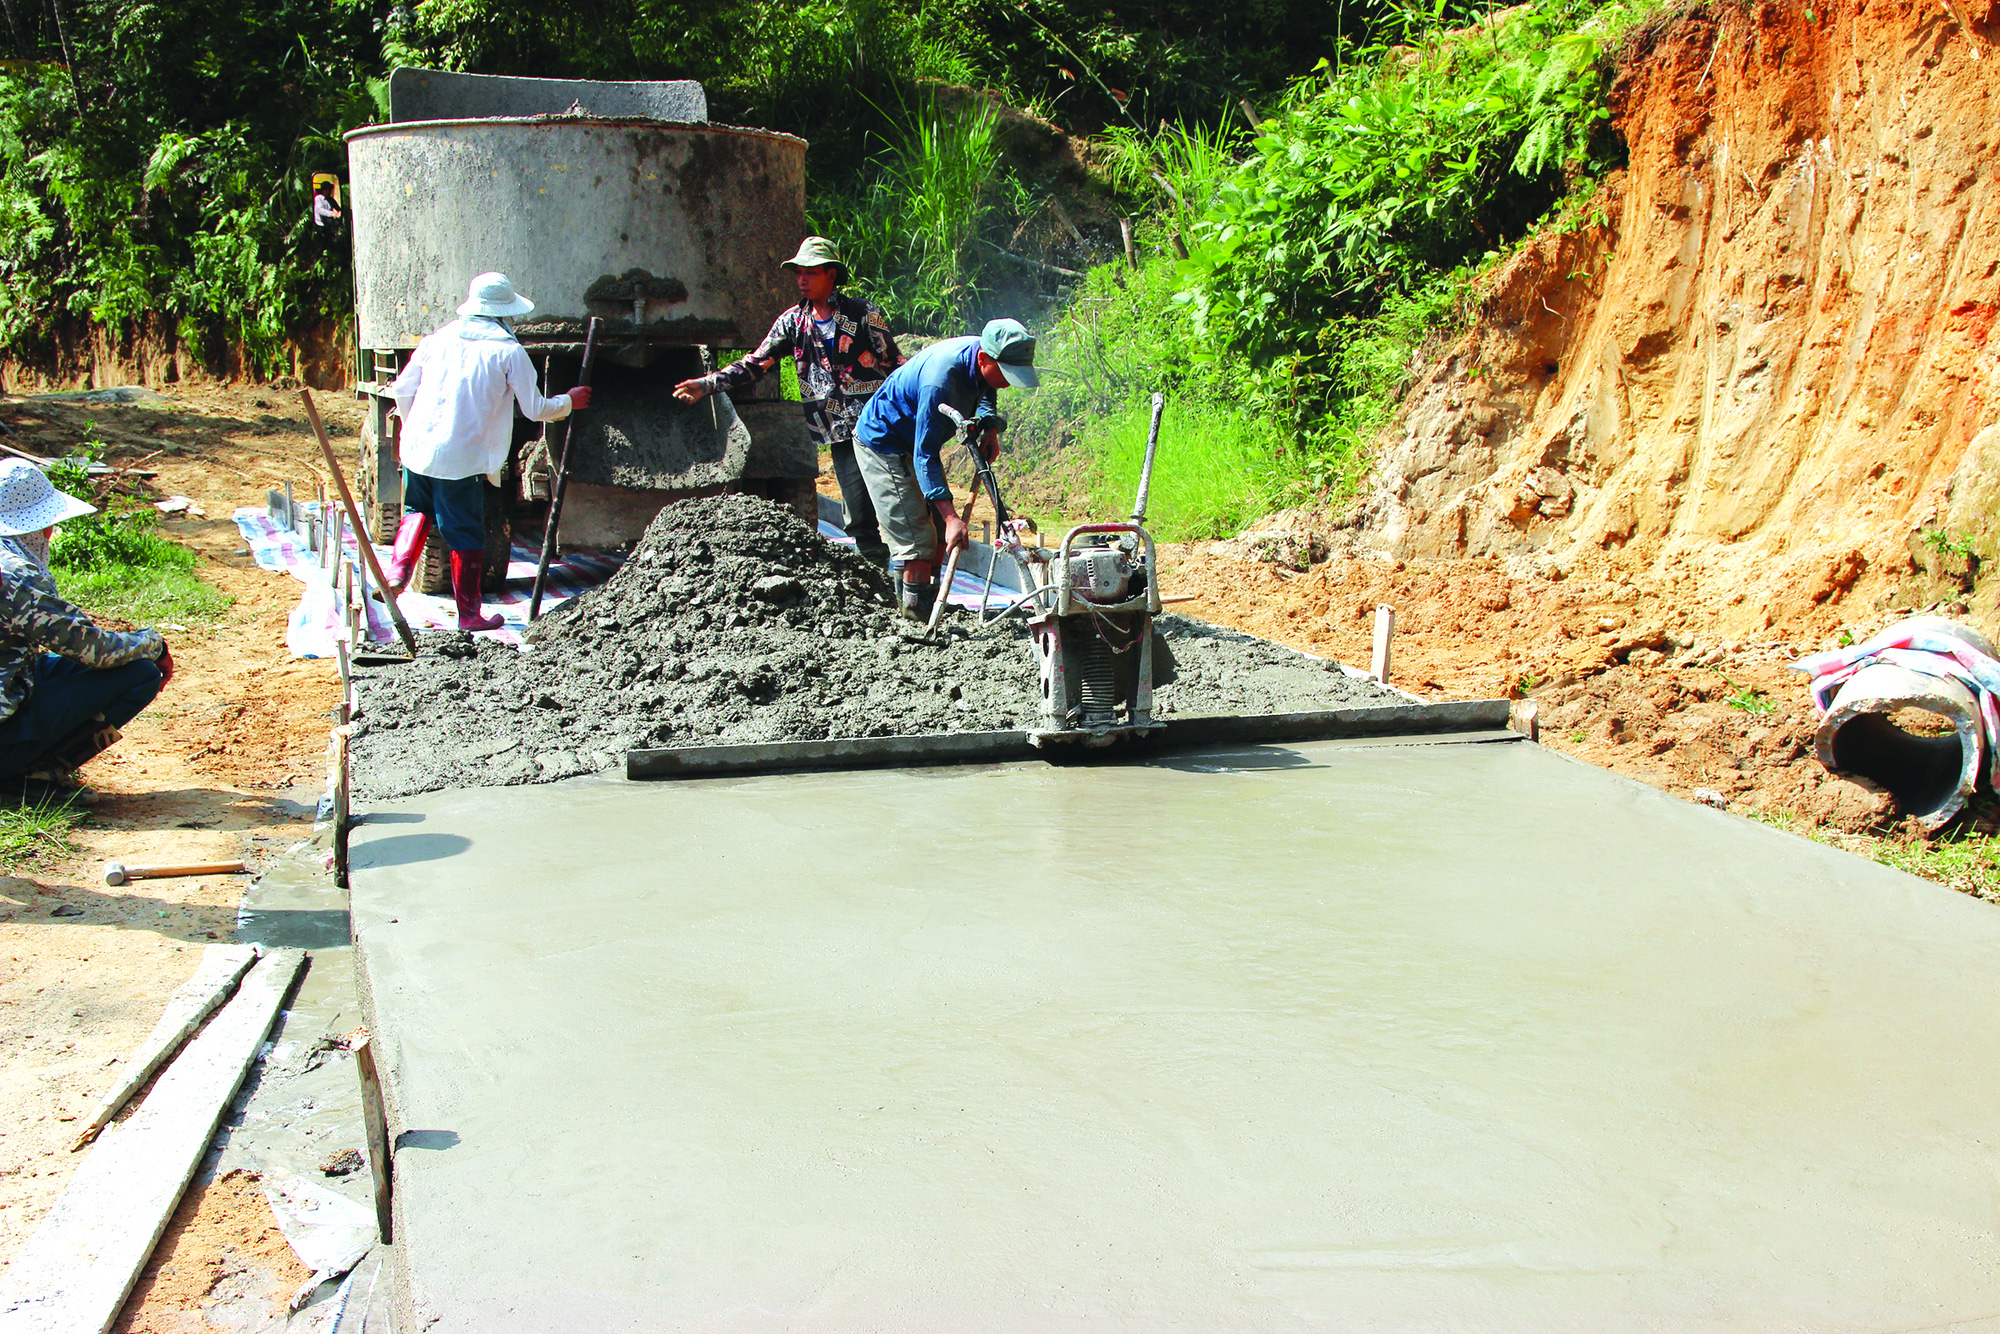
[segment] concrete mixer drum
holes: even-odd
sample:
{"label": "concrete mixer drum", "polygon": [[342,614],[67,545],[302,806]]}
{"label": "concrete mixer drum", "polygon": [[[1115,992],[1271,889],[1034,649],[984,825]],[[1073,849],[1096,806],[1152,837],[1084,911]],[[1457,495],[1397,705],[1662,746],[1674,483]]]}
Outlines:
{"label": "concrete mixer drum", "polygon": [[[777,376],[739,400],[717,393],[692,406],[672,399],[672,384],[711,369],[731,351],[756,347],[774,316],[797,299],[780,266],[804,233],[804,141],[785,134],[710,124],[699,84],[522,79],[399,68],[390,78],[391,121],[348,134],[360,391],[375,404],[364,429],[359,471],[371,528],[382,541],[400,518],[401,487],[386,389],[420,339],[453,317],[470,277],[484,270],[506,271],[538,307],[514,329],[540,370],[545,394],[561,393],[576,381],[587,320],[603,320],[593,408],[573,419],[572,480],[558,536],[563,547],[621,545],[636,540],[662,505],[682,496],[741,489],[793,505],[811,520],[818,461],[797,406],[777,400]],[[514,520],[539,522],[551,465],[571,422],[542,427],[518,418],[506,489],[488,495],[489,571],[505,580],[507,529]],[[442,551],[428,566],[428,585],[442,583]]]}

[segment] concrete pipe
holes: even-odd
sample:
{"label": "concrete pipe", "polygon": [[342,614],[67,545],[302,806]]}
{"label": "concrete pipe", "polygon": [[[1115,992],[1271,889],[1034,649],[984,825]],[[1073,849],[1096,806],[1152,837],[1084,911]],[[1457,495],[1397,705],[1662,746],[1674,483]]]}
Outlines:
{"label": "concrete pipe", "polygon": [[[1924,831],[1934,831],[1956,816],[1977,786],[1984,757],[1980,711],[1974,693],[1960,681],[1879,662],[1862,668],[1841,685],[1814,739],[1816,756],[1828,770],[1860,776],[1891,792],[1901,812],[1917,819]],[[1994,656],[1992,644],[1976,630],[1942,618],[1926,617],[1906,621],[1893,628],[1950,636],[1988,656]],[[1889,716],[1902,709],[1921,709],[1949,721],[1953,731],[1919,736],[1896,725]]]}

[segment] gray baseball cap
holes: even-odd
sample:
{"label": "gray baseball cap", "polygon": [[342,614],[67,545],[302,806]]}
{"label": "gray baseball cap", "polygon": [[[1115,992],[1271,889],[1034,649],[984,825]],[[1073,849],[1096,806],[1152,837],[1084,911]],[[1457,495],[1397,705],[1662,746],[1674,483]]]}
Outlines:
{"label": "gray baseball cap", "polygon": [[998,362],[1009,385],[1024,389],[1034,389],[1039,383],[1039,375],[1033,365],[1036,340],[1019,321],[1009,318],[998,318],[987,323],[980,336],[980,348]]}

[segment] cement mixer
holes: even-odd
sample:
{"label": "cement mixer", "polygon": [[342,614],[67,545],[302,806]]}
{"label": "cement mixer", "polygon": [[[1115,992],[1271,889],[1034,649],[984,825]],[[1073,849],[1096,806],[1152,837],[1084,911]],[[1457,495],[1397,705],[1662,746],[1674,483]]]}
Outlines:
{"label": "cement mixer", "polygon": [[[358,474],[361,503],[374,538],[387,542],[401,516],[401,483],[387,389],[422,337],[452,318],[468,277],[493,268],[509,273],[538,306],[515,330],[541,372],[543,393],[558,394],[576,383],[589,318],[604,322],[591,411],[546,427],[519,419],[503,487],[487,488],[488,586],[504,582],[513,527],[542,524],[564,432],[572,430],[571,479],[557,537],[561,548],[622,546],[636,540],[664,504],[684,496],[744,490],[793,506],[811,521],[818,462],[797,406],[779,400],[776,376],[753,399],[715,394],[692,406],[672,399],[674,383],[709,371],[731,350],[756,347],[774,315],[795,300],[779,267],[804,233],[804,141],[791,135],[708,123],[704,90],[692,81],[611,83],[456,74],[402,67],[390,75],[390,121],[348,134],[360,394],[373,404],[363,428]],[[427,591],[443,591],[447,557],[434,535],[420,581]]]}

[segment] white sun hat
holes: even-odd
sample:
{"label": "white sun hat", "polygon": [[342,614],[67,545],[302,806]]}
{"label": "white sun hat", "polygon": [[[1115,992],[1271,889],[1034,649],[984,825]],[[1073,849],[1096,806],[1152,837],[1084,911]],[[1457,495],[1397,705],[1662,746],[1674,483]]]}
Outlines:
{"label": "white sun hat", "polygon": [[516,292],[509,276],[496,271],[481,274],[471,280],[468,290],[468,300],[457,308],[457,313],[463,316],[479,315],[501,317],[525,315],[535,309],[534,303]]}
{"label": "white sun hat", "polygon": [[0,461],[0,536],[16,536],[38,532],[72,518],[96,512],[96,507],[55,489],[39,467],[19,459]]}

